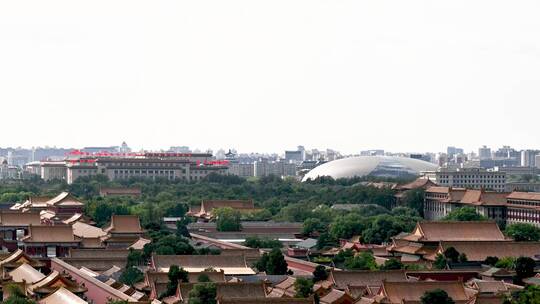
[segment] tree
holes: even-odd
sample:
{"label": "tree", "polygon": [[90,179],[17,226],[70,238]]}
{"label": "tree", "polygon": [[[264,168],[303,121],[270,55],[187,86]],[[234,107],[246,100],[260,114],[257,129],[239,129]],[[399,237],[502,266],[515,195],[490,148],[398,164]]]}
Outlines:
{"label": "tree", "polygon": [[203,283],[207,282],[211,282],[210,278],[207,274],[203,273],[204,274],[199,275],[197,279],[198,282]]}
{"label": "tree", "polygon": [[326,232],[328,228],[327,224],[322,222],[319,218],[309,218],[304,221],[302,233],[305,235],[312,235],[312,233],[316,232],[323,233],[321,232]]}
{"label": "tree", "polygon": [[365,242],[370,243],[382,244],[382,243],[390,241],[393,236],[405,231],[411,231],[414,227],[416,223],[421,218],[415,217],[411,217],[404,215],[395,216],[393,215],[384,214],[382,215],[378,215],[372,218],[371,225],[362,232],[362,237]]}
{"label": "tree", "polygon": [[160,298],[171,296],[175,294],[178,286],[179,282],[183,282],[187,283],[189,280],[188,276],[188,272],[186,271],[182,268],[176,265],[171,265],[169,269],[168,276],[169,281],[167,284],[167,288],[165,292],[161,295],[160,294]]}
{"label": "tree", "polygon": [[314,285],[313,281],[303,278],[297,278],[294,284],[295,292],[295,297],[298,298],[306,298],[313,294],[313,285]]}
{"label": "tree", "polygon": [[130,266],[123,271],[119,279],[119,281],[127,285],[132,286],[136,283],[140,282],[145,279],[144,278],[144,274],[138,269],[136,267]]}
{"label": "tree", "polygon": [[374,256],[369,252],[362,252],[356,256],[349,258],[345,260],[345,268],[349,270],[375,270],[378,268],[377,267]]}
{"label": "tree", "polygon": [[521,284],[522,284],[523,280],[523,279],[531,277],[535,275],[534,269],[536,265],[535,261],[531,258],[527,257],[521,257],[517,258],[515,263],[516,279],[516,283]]}
{"label": "tree", "polygon": [[281,248],[284,246],[283,245],[279,240],[275,240],[266,238],[260,238],[257,236],[248,236],[245,241],[244,245],[251,248]]}
{"label": "tree", "polygon": [[9,297],[2,302],[2,304],[36,304],[36,302],[28,298],[23,290],[17,285],[13,284],[9,284],[4,286],[4,294],[9,294]]}
{"label": "tree", "polygon": [[525,288],[525,289],[514,292],[511,297],[504,302],[504,304],[535,304],[540,303],[540,286],[530,285]]}
{"label": "tree", "polygon": [[447,267],[447,261],[446,257],[442,254],[438,253],[434,262],[434,266],[436,269],[440,269],[440,270],[448,268]]}
{"label": "tree", "polygon": [[327,279],[329,274],[325,267],[322,265],[318,265],[313,272],[313,281],[316,282],[322,281]]}
{"label": "tree", "polygon": [[467,262],[468,260],[468,258],[466,254],[464,253],[462,253],[459,255],[458,262],[463,263]]}
{"label": "tree", "polygon": [[241,215],[239,211],[229,207],[224,208],[220,208],[214,209],[213,213],[215,214],[216,219],[217,231],[241,231]]}
{"label": "tree", "polygon": [[286,262],[282,253],[278,248],[273,248],[269,254],[268,259],[267,270],[267,274],[274,275],[283,275],[287,273],[288,267],[287,262]]}
{"label": "tree", "polygon": [[445,291],[441,289],[436,289],[434,290],[428,291],[424,293],[424,294],[421,298],[421,303],[424,304],[453,304],[455,303],[452,298],[450,298],[446,291]]}
{"label": "tree", "polygon": [[139,251],[136,251],[131,248],[130,247],[129,253],[127,258],[127,262],[126,269],[133,266],[139,266],[143,264],[144,262],[143,253]]}
{"label": "tree", "polygon": [[385,263],[381,266],[381,270],[397,270],[402,269],[404,268],[404,264],[400,261],[394,258],[391,258],[385,261]]}
{"label": "tree", "polygon": [[453,263],[457,263],[458,262],[460,253],[453,247],[449,247],[443,253],[447,260]]}
{"label": "tree", "polygon": [[330,233],[324,232],[323,233],[322,232],[317,240],[317,247],[318,249],[322,249],[328,247],[332,247],[336,245],[337,245],[338,242],[337,241]]}
{"label": "tree", "polygon": [[540,228],[537,227],[531,224],[525,223],[515,223],[517,224],[512,224],[507,227],[505,231],[506,235],[512,238],[516,241],[526,241],[524,242],[539,241],[540,239]]}
{"label": "tree", "polygon": [[189,299],[188,304],[216,304],[216,285],[213,283],[200,283],[195,285],[194,285],[193,289],[189,292]]}
{"label": "tree", "polygon": [[496,264],[499,260],[499,258],[495,256],[489,256],[484,260],[484,264],[488,265],[495,266]]}
{"label": "tree", "polygon": [[282,275],[287,274],[288,266],[280,249],[274,248],[268,253],[264,253],[263,255],[255,265],[258,270],[266,272],[266,274],[271,275]]}
{"label": "tree", "polygon": [[495,267],[500,268],[509,269],[507,270],[512,270],[516,267],[515,266],[516,259],[512,257],[503,257],[496,262]]}
{"label": "tree", "polygon": [[352,249],[344,249],[346,250],[341,250],[334,256],[333,261],[334,263],[339,264],[345,262],[348,258],[352,258],[354,255],[354,251],[353,253]]}
{"label": "tree", "polygon": [[473,207],[461,207],[450,212],[444,219],[444,220],[449,221],[483,221],[487,220],[487,218],[477,213],[475,208]]}
{"label": "tree", "polygon": [[176,235],[182,237],[189,238],[191,237],[187,227],[187,224],[189,224],[189,220],[182,220],[176,222]]}
{"label": "tree", "polygon": [[417,211],[419,215],[423,216],[423,208],[424,204],[425,190],[420,188],[416,189],[405,192],[405,193],[402,199],[403,204],[408,207]]}

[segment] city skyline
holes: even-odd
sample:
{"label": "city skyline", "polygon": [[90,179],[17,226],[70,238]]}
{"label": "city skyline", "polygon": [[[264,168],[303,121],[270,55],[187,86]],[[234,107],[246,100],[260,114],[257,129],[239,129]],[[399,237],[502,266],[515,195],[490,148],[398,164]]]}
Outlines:
{"label": "city skyline", "polygon": [[511,6],[501,1],[408,2],[396,1],[363,2],[349,1],[335,3],[304,1],[281,3],[288,8],[251,1],[196,3],[161,2],[160,6],[138,1],[96,2],[92,6],[75,1],[32,1],[31,5],[15,2],[0,4],[0,99],[2,103],[2,136],[0,146],[70,146],[113,145],[121,138],[134,147],[153,149],[185,143],[193,147],[235,147],[240,151],[277,151],[292,148],[299,144],[311,147],[329,147],[346,153],[377,148],[393,151],[441,151],[448,145],[458,145],[469,151],[484,145],[495,147],[505,144],[518,148],[540,147],[535,119],[540,110],[540,91],[536,86],[540,81],[540,21],[537,17],[538,2],[521,2]]}

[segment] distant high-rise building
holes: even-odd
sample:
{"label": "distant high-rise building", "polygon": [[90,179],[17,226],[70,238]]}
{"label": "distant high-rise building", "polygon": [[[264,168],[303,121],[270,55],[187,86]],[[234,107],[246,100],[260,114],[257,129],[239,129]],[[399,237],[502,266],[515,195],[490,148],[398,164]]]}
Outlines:
{"label": "distant high-rise building", "polygon": [[536,165],[536,156],[540,154],[540,151],[536,150],[524,150],[522,151],[521,152],[521,161],[520,163],[522,167],[535,167]]}
{"label": "distant high-rise building", "polygon": [[374,150],[369,150],[361,151],[360,154],[362,156],[384,156],[384,150],[380,149],[372,149]]}
{"label": "distant high-rise building", "polygon": [[290,151],[285,151],[285,160],[288,162],[293,162],[298,164],[302,162],[306,159],[306,152],[304,146],[298,146],[296,151],[288,150]]}
{"label": "distant high-rise building", "polygon": [[481,160],[486,159],[491,159],[492,157],[491,153],[491,149],[484,145],[483,147],[479,148],[478,153],[479,157]]}
{"label": "distant high-rise building", "polygon": [[447,148],[447,154],[449,159],[453,159],[455,155],[464,154],[464,150],[462,148],[452,147],[454,146],[450,146],[448,147]]}
{"label": "distant high-rise building", "polygon": [[174,146],[169,148],[170,152],[179,153],[191,153],[191,151],[189,147],[187,146]]}

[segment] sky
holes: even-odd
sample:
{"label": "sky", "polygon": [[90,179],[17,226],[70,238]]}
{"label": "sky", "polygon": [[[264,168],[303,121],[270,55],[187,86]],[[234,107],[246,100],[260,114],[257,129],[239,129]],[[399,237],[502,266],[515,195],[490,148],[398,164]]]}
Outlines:
{"label": "sky", "polygon": [[406,152],[442,151],[451,144],[473,151],[483,144],[493,147],[509,145],[519,148],[540,148],[540,1],[459,0],[445,1],[280,0],[114,1],[0,1],[0,146],[57,146],[74,147],[119,145],[123,140],[136,149],[155,149],[184,145],[199,149],[235,148],[240,151],[279,152],[301,145],[311,148],[332,148],[347,153],[376,148]]}

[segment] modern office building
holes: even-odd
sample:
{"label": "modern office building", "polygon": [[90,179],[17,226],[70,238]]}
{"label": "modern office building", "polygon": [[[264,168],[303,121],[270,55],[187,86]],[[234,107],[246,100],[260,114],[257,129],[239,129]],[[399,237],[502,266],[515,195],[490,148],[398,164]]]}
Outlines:
{"label": "modern office building", "polygon": [[283,161],[273,161],[261,160],[257,161],[253,164],[254,168],[254,176],[259,177],[267,176],[272,175],[284,177],[287,176],[296,176],[296,172],[297,168],[296,164]]}
{"label": "modern office building", "polygon": [[492,157],[492,155],[491,148],[488,147],[484,145],[483,147],[479,148],[478,155],[479,159],[491,159]]}
{"label": "modern office building", "polygon": [[480,168],[459,168],[455,169],[441,168],[435,172],[436,183],[441,186],[454,187],[478,189],[494,190],[500,192],[505,191],[506,177],[506,173],[498,171],[490,171]]}

